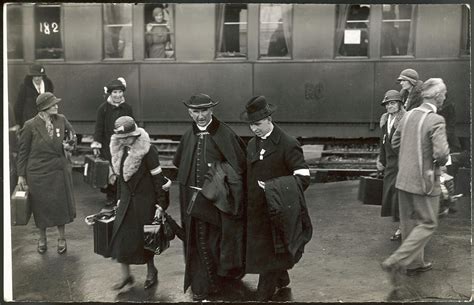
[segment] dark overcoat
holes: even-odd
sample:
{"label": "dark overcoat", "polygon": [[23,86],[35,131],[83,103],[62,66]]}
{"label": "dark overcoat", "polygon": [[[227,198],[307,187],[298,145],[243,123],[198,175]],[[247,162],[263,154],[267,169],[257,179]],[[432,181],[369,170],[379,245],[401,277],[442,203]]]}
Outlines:
{"label": "dark overcoat", "polygon": [[[186,240],[184,244],[185,256],[185,260],[188,266],[191,259],[189,251],[192,233],[191,231],[192,225],[192,217],[186,213],[194,191],[188,187],[191,175],[195,174],[192,168],[193,160],[197,143],[197,137],[195,134],[197,130],[197,126],[194,122],[191,127],[182,137],[173,161],[174,165],[178,168],[178,174],[177,179],[180,186],[180,204],[182,225],[186,233]],[[239,175],[245,175],[245,146],[241,139],[230,129],[230,127],[213,116],[212,121],[207,129],[210,135],[212,140],[222,155],[224,159],[219,161],[227,161],[235,172]],[[188,288],[191,282],[191,277],[188,271],[188,267],[186,267],[184,285],[184,291]],[[227,249],[211,249],[217,253],[228,253]],[[217,266],[219,270],[223,266]],[[233,220],[237,223],[240,220]],[[221,235],[220,231],[217,235]]]}
{"label": "dark overcoat", "polygon": [[400,92],[400,93],[402,97],[402,102],[404,103],[406,111],[408,111],[420,106],[423,102],[423,98],[421,95],[422,91],[421,86],[422,88],[423,82],[419,80],[418,80],[414,87],[413,85],[411,92],[410,91],[403,89]]}
{"label": "dark overcoat", "polygon": [[[395,221],[399,221],[398,197],[398,193],[395,187],[396,178],[398,171],[398,153],[393,148],[391,142],[392,137],[399,123],[399,121],[403,115],[397,117],[394,122],[390,131],[388,131],[388,114],[386,113],[381,116],[381,126],[382,134],[380,144],[380,153],[379,160],[385,168],[384,171],[381,216],[383,217],[392,216]],[[404,113],[406,111],[400,110]]]}
{"label": "dark overcoat", "polygon": [[[273,178],[284,176],[293,175],[294,171],[300,169],[308,169],[302,150],[297,140],[283,132],[277,125],[274,125],[274,129],[263,145],[264,153],[261,159],[256,147],[256,136],[249,141],[247,148],[247,188],[248,192],[247,207],[247,223],[246,254],[246,273],[261,273],[292,268],[294,263],[289,253],[275,254],[270,218],[268,211],[264,190],[258,186],[258,181],[266,181]],[[310,177],[304,177],[296,175],[298,182],[303,190],[307,188],[310,181]]]}
{"label": "dark overcoat", "polygon": [[97,115],[95,129],[93,139],[102,144],[101,151],[101,156],[107,160],[111,160],[110,150],[109,146],[111,137],[114,133],[114,124],[117,118],[124,116],[129,116],[133,118],[133,112],[132,107],[128,104],[124,102],[118,106],[114,106],[106,101],[99,106],[97,110]]}
{"label": "dark overcoat", "polygon": [[[36,116],[38,112],[36,104],[36,100],[39,94],[34,85],[32,80],[32,76],[27,75],[24,79],[23,83],[20,86],[16,102],[14,107],[16,122],[21,128],[25,122],[30,119]],[[45,92],[54,92],[54,87],[52,82],[47,76],[43,76],[43,80],[45,89]]]}
{"label": "dark overcoat", "polygon": [[73,192],[72,168],[64,153],[63,146],[63,141],[67,134],[74,134],[74,130],[68,120],[62,114],[52,115],[52,122],[54,127],[53,138],[49,137],[44,121],[38,115],[31,119],[25,122],[20,134],[18,162],[18,175],[26,178],[29,189],[29,198],[31,201],[33,214],[37,228],[44,228],[67,224],[73,221],[76,215],[75,202]]}
{"label": "dark overcoat", "polygon": [[117,150],[113,146],[118,145],[116,140],[112,139],[111,145],[112,157],[112,163],[116,171],[120,173],[119,180],[119,196],[120,202],[117,210],[113,228],[112,238],[110,243],[111,257],[117,259],[118,262],[129,264],[145,264],[154,254],[150,251],[144,249],[144,240],[143,225],[152,223],[156,209],[155,204],[159,204],[163,209],[167,209],[167,203],[164,199],[164,191],[162,187],[166,180],[161,173],[152,176],[152,171],[158,172],[160,167],[158,152],[156,147],[150,144],[150,139],[144,130],[140,128],[141,134],[133,145],[128,153],[123,153],[122,148],[116,146]]}

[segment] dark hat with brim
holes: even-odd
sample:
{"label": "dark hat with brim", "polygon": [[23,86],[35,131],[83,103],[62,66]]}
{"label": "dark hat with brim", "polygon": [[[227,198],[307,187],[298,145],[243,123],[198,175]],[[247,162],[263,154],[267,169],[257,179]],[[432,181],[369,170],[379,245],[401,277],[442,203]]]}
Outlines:
{"label": "dark hat with brim", "polygon": [[246,110],[240,114],[240,119],[249,123],[258,121],[263,119],[271,115],[277,108],[277,106],[267,102],[265,96],[255,96],[248,101],[246,105]]}
{"label": "dark hat with brim", "polygon": [[141,134],[137,127],[137,126],[133,118],[129,116],[121,116],[115,121],[114,126],[114,137],[117,138],[137,137]]}
{"label": "dark hat with brim", "polygon": [[50,92],[46,92],[39,95],[36,100],[37,110],[39,111],[43,111],[47,109],[61,101],[61,99],[56,97],[51,93]]}
{"label": "dark hat with brim", "polygon": [[397,101],[401,103],[402,103],[402,98],[400,92],[399,92],[396,90],[390,90],[386,92],[384,98],[381,103],[381,105],[385,105],[387,103],[391,101]]}
{"label": "dark hat with brim", "polygon": [[28,74],[30,76],[46,76],[45,69],[42,65],[37,64],[33,64],[35,65],[30,66]]}
{"label": "dark hat with brim", "polygon": [[217,101],[212,100],[208,95],[201,93],[200,93],[190,97],[188,101],[183,101],[183,104],[187,107],[193,109],[205,109],[210,108],[215,106],[220,103]]}

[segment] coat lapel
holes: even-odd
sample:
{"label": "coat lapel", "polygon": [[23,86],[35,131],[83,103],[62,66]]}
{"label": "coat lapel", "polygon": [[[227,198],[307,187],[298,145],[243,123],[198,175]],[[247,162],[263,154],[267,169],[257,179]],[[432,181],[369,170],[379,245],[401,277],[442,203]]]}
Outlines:
{"label": "coat lapel", "polygon": [[[53,133],[53,138],[52,140],[48,134],[45,124],[45,122],[38,116],[36,116],[35,119],[35,127],[43,139],[46,144],[54,151],[57,152],[57,148],[54,144],[54,130]],[[57,128],[54,125],[55,122],[53,122],[53,124],[54,128]]]}

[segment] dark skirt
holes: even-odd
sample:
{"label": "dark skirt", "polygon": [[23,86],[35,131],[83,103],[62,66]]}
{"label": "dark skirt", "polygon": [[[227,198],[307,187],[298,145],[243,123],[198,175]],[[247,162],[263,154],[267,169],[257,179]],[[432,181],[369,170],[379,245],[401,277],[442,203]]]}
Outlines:
{"label": "dark skirt", "polygon": [[398,196],[398,192],[395,186],[397,172],[392,172],[385,175],[383,181],[383,192],[382,203],[381,216],[384,217],[392,216],[393,221],[399,222],[399,211]]}

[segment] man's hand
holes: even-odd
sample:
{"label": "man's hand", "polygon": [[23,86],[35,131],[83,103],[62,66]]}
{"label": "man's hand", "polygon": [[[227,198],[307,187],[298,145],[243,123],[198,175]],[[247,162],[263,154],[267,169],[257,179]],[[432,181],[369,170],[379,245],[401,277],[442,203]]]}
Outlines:
{"label": "man's hand", "polygon": [[27,182],[25,177],[21,176],[19,176],[18,179],[17,185],[18,185],[21,191],[25,191],[29,189],[28,188]]}

